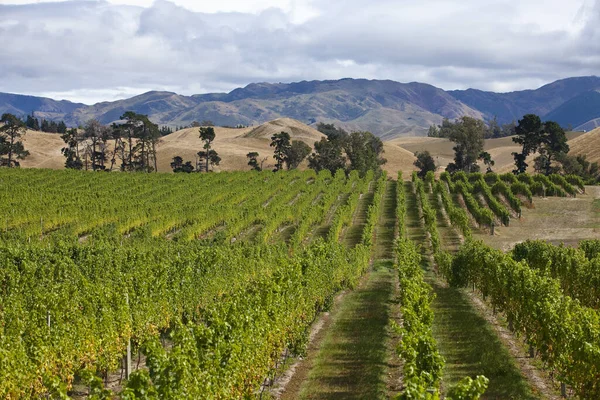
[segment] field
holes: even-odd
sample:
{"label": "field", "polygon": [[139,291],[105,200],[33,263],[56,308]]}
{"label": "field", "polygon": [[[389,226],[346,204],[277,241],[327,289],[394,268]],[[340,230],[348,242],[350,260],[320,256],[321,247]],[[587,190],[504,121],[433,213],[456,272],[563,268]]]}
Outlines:
{"label": "field", "polygon": [[[236,399],[241,398],[316,399],[354,399],[421,398],[418,393],[437,393],[447,399],[555,399],[563,393],[571,398],[592,399],[600,397],[600,289],[600,191],[573,178],[531,176],[464,174],[419,177],[399,174],[379,176],[307,171],[279,172],[226,172],[215,174],[115,174],[27,169],[0,170],[0,323],[0,398]],[[246,140],[258,140],[271,134],[262,130],[247,131]]]}

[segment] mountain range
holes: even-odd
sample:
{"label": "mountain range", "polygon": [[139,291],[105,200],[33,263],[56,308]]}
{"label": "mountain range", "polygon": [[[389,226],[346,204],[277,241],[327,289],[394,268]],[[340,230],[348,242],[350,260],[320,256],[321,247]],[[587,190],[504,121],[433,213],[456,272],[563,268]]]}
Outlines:
{"label": "mountain range", "polygon": [[448,91],[423,83],[401,83],[389,80],[346,79],[323,81],[305,81],[294,83],[254,83],[227,93],[216,93],[185,96],[170,92],[152,91],[127,99],[89,105],[16,94],[0,93],[0,113],[8,112],[22,116],[35,112],[36,117],[54,120],[63,120],[70,126],[77,126],[93,118],[107,124],[119,119],[124,112],[129,110],[148,115],[152,121],[160,125],[177,126],[188,125],[195,121],[211,120],[219,126],[256,125],[282,117],[293,118],[310,125],[320,122],[333,123],[348,130],[369,130],[384,139],[405,136],[424,136],[431,124],[440,124],[444,118],[453,119],[466,116],[489,120],[495,117],[501,123],[516,121],[526,114],[535,113],[544,119],[558,121],[562,126],[580,130],[588,130],[600,125],[600,77],[590,76],[563,79],[533,90],[498,93],[473,89]]}

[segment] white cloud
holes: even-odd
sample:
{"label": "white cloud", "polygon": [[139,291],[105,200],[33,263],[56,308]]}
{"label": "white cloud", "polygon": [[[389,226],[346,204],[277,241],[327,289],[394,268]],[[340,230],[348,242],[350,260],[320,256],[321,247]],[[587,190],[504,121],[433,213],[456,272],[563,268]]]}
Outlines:
{"label": "white cloud", "polygon": [[184,94],[229,90],[251,82],[264,81],[274,82],[348,77],[426,82],[447,89],[474,87],[492,90],[513,90],[534,87],[562,77],[593,74],[600,70],[599,42],[600,2],[585,0],[566,2],[559,0],[496,1],[464,0],[373,0],[368,5],[362,0],[272,0],[172,1],[118,0],[110,1],[81,0],[59,3],[27,4],[12,6],[0,0],[0,47],[3,53],[0,65],[0,91],[49,95],[87,102],[125,97],[151,89],[175,91]]}

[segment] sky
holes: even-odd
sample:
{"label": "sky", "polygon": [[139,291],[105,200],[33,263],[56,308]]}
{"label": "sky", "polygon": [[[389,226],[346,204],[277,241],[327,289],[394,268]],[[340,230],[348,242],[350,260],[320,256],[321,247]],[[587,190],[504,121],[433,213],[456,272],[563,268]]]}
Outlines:
{"label": "sky", "polygon": [[167,90],[186,95],[213,92],[227,92],[254,82],[285,82],[346,78],[389,79],[402,82],[425,82],[447,90],[473,88],[495,91],[533,89],[556,80],[573,76],[600,75],[600,0],[369,0],[133,0],[76,0],[57,2],[48,1],[0,0],[0,91],[64,99],[89,104],[129,97],[151,90]]}

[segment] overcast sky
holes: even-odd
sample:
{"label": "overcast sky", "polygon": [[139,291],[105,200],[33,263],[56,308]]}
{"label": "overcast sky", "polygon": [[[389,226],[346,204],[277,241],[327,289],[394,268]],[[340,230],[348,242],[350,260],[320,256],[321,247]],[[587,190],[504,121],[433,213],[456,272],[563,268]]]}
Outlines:
{"label": "overcast sky", "polygon": [[390,79],[402,82],[420,81],[446,89],[480,88],[485,90],[504,91],[534,88],[564,77],[600,74],[600,0],[369,0],[139,0],[77,0],[60,2],[15,0],[0,0],[0,92],[22,93],[90,103],[127,97],[151,90],[168,90],[183,94],[229,91],[252,82],[292,82],[302,80],[352,78]]}

